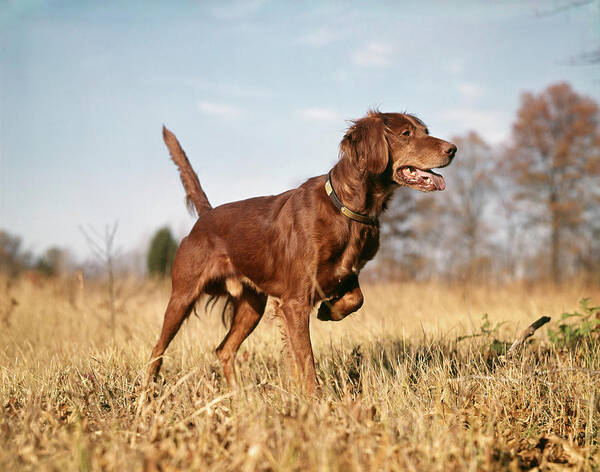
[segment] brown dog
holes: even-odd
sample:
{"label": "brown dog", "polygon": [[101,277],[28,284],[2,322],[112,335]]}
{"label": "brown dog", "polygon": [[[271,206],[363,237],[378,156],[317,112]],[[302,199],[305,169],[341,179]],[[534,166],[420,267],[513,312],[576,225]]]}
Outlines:
{"label": "brown dog", "polygon": [[358,274],[367,261],[373,258],[379,247],[379,217],[395,189],[402,185],[423,191],[444,190],[444,178],[430,170],[449,165],[457,150],[455,145],[429,135],[426,126],[412,115],[370,111],[365,117],[354,122],[341,142],[339,160],[328,174],[312,178],[297,188],[275,196],[253,198],[212,208],[188,160],[174,135],[163,127],[163,137],[172,157],[179,169],[188,200],[196,209],[198,219],[189,235],[180,243],[172,270],[172,293],[166,310],[161,335],[152,352],[148,380],[156,379],[161,366],[163,353],[200,295],[227,296],[233,302],[234,312],[230,330],[216,351],[231,387],[236,383],[234,359],[240,345],[262,318],[268,296],[274,298],[295,363],[300,383],[307,393],[313,393],[316,383],[313,355],[309,333],[309,315],[313,307],[320,303],[318,318],[322,320],[339,320],[360,308],[364,300],[358,281]]}

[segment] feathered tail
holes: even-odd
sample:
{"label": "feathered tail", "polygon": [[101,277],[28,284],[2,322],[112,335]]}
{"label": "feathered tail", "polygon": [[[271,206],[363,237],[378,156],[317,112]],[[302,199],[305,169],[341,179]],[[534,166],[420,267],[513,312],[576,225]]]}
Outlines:
{"label": "feathered tail", "polygon": [[182,183],[186,192],[186,204],[191,214],[195,213],[199,216],[206,211],[212,208],[204,191],[201,186],[197,175],[193,169],[186,155],[174,134],[163,125],[163,138],[166,145],[169,150],[171,158],[176,165],[179,171]]}

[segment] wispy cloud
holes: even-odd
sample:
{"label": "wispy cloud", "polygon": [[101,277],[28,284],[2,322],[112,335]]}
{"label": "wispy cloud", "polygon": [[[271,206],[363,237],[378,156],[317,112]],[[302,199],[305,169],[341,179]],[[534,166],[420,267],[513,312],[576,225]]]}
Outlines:
{"label": "wispy cloud", "polygon": [[214,16],[221,19],[235,19],[243,17],[254,12],[264,5],[269,0],[234,0],[224,1],[222,0],[219,5],[212,8],[211,11]]}
{"label": "wispy cloud", "polygon": [[274,96],[273,92],[264,88],[253,87],[253,86],[240,85],[233,83],[222,83],[210,82],[199,79],[188,79],[187,84],[199,89],[213,91],[228,96],[249,99],[262,99]]}
{"label": "wispy cloud", "polygon": [[331,43],[340,39],[342,39],[340,35],[329,28],[322,27],[304,35],[297,38],[295,42],[298,44],[303,44],[311,46],[323,46]]}
{"label": "wispy cloud", "polygon": [[362,66],[375,66],[384,67],[392,64],[392,59],[393,51],[392,47],[385,43],[373,41],[370,41],[351,55],[355,64]]}
{"label": "wispy cloud", "polygon": [[315,121],[326,122],[341,121],[342,119],[341,115],[337,112],[331,109],[318,107],[311,107],[297,110],[295,114],[302,119],[308,121]]}
{"label": "wispy cloud", "polygon": [[100,70],[104,68],[110,67],[111,59],[113,59],[109,54],[105,53],[98,54],[92,54],[84,56],[80,61],[80,65],[83,69],[92,70]]}
{"label": "wispy cloud", "polygon": [[477,84],[465,82],[458,85],[458,89],[464,99],[470,102],[476,101],[484,95],[485,91],[483,87]]}
{"label": "wispy cloud", "polygon": [[447,72],[454,76],[460,76],[463,72],[465,68],[465,64],[463,59],[459,57],[452,57],[448,63],[442,65],[443,69]]}
{"label": "wispy cloud", "polygon": [[476,130],[482,136],[491,144],[496,144],[504,140],[508,137],[510,124],[510,119],[502,112],[495,110],[488,110],[468,107],[466,108],[454,108],[445,110],[440,113],[440,116],[447,121],[452,121],[451,128],[462,133],[472,130]]}
{"label": "wispy cloud", "polygon": [[198,102],[198,109],[202,112],[206,114],[223,117],[230,118],[235,118],[240,116],[244,111],[240,108],[232,105],[220,103],[208,102]]}
{"label": "wispy cloud", "polygon": [[222,97],[225,101],[229,98],[252,99],[261,99],[270,98],[275,95],[272,90],[258,85],[240,82],[235,82],[229,81],[229,77],[220,81],[210,81],[200,77],[176,75],[172,74],[165,74],[163,75],[158,75],[147,78],[151,82],[155,82],[161,84],[168,84],[171,86],[183,86],[193,88],[202,92],[203,95],[208,95]]}

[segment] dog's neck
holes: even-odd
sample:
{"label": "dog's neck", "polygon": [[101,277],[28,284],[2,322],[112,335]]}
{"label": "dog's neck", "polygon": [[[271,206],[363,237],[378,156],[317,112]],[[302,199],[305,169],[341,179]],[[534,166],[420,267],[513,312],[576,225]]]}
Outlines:
{"label": "dog's neck", "polygon": [[393,186],[385,185],[377,178],[362,174],[350,160],[344,155],[331,170],[332,184],[334,189],[342,203],[352,211],[374,218],[378,218],[384,210],[387,202],[391,196],[392,192]]}

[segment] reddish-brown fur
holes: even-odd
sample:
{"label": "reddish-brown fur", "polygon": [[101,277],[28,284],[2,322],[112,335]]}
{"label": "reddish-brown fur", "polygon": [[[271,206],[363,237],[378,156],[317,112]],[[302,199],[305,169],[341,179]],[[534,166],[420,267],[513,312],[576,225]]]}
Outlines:
{"label": "reddish-brown fur", "polygon": [[[197,209],[198,219],[189,235],[183,240],[177,252],[172,271],[172,294],[166,310],[161,335],[152,353],[148,379],[155,379],[161,366],[163,353],[201,294],[228,296],[233,300],[234,312],[230,330],[216,351],[228,382],[235,386],[234,358],[241,343],[254,329],[262,317],[268,296],[274,297],[301,384],[308,394],[314,391],[316,381],[309,329],[309,315],[313,307],[321,303],[317,317],[324,320],[339,320],[360,308],[364,299],[358,283],[358,274],[367,261],[373,258],[379,248],[379,227],[354,221],[341,214],[329,198],[324,188],[326,175],[311,178],[299,187],[275,196],[257,197],[212,208],[174,135],[164,128],[165,141],[178,168],[189,198]],[[423,123],[411,115],[371,111],[363,118],[354,122],[340,143],[340,158],[331,171],[333,187],[344,205],[353,211],[378,218],[397,186],[418,186],[407,183],[401,176],[401,169],[407,165],[427,170],[448,165],[456,153],[455,145],[430,136]]]}

